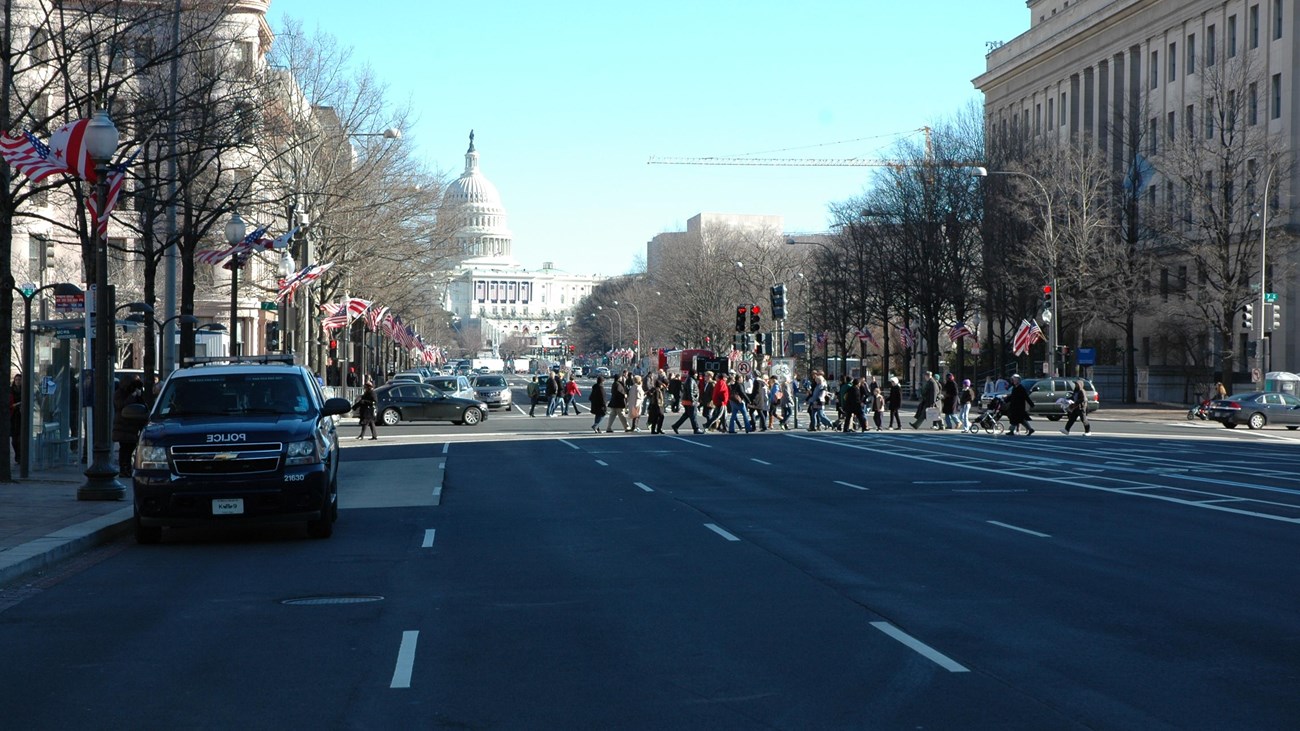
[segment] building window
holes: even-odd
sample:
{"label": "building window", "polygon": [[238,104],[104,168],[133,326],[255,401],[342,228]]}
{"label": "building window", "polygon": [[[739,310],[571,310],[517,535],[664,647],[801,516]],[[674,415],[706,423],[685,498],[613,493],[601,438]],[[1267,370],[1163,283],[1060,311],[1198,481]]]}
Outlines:
{"label": "building window", "polygon": [[1228,93],[1225,123],[1224,126],[1225,131],[1230,134],[1234,132],[1238,114],[1237,102],[1235,89],[1231,89]]}
{"label": "building window", "polygon": [[1196,48],[1195,41],[1195,34],[1189,34],[1187,38],[1187,42],[1185,51],[1186,55],[1186,74],[1190,75],[1195,73],[1196,66],[1195,59]]}
{"label": "building window", "polygon": [[1258,120],[1257,111],[1258,100],[1257,95],[1257,84],[1253,82],[1248,86],[1247,115],[1247,124],[1252,126],[1256,124]]}
{"label": "building window", "polygon": [[1168,49],[1168,69],[1167,82],[1171,83],[1177,79],[1177,62],[1176,43],[1170,43]]}
{"label": "building window", "polygon": [[1150,139],[1150,154],[1154,155],[1158,153],[1158,141],[1159,123],[1158,118],[1152,117],[1149,122],[1149,131],[1148,135]]}
{"label": "building window", "polygon": [[1213,139],[1215,130],[1215,121],[1214,104],[1213,99],[1207,100],[1205,114],[1205,139]]}
{"label": "building window", "polygon": [[1037,135],[1041,133],[1042,111],[1042,105],[1040,103],[1035,105],[1034,134]]}
{"label": "building window", "polygon": [[1171,143],[1175,139],[1176,127],[1176,117],[1175,112],[1167,112],[1167,126],[1166,130],[1167,138]]}
{"label": "building window", "polygon": [[1282,0],[1273,0],[1273,40],[1281,40],[1283,32],[1283,4]]}
{"label": "building window", "polygon": [[1054,107],[1054,99],[1049,97],[1047,100],[1047,111],[1046,124],[1049,129],[1055,124]]}
{"label": "building window", "polygon": [[1271,118],[1276,120],[1281,118],[1282,104],[1282,84],[1281,73],[1272,75],[1271,86]]}
{"label": "building window", "polygon": [[1158,58],[1158,51],[1154,50],[1150,53],[1149,75],[1150,81],[1150,88],[1154,89],[1158,88],[1158,83],[1160,68]]}
{"label": "building window", "polygon": [[1257,4],[1250,7],[1248,13],[1248,27],[1247,31],[1248,37],[1248,48],[1252,50],[1258,48],[1259,42],[1259,6]]}
{"label": "building window", "polygon": [[1228,17],[1227,22],[1227,54],[1228,58],[1234,58],[1237,54],[1237,19],[1235,14]]}
{"label": "building window", "polygon": [[1066,93],[1062,92],[1060,95],[1059,114],[1060,126],[1064,127],[1067,123],[1067,116]]}
{"label": "building window", "polygon": [[1169,291],[1169,273],[1168,269],[1161,269],[1160,276],[1159,290],[1162,301],[1168,301]]}
{"label": "building window", "polygon": [[1216,27],[1213,25],[1208,25],[1206,32],[1206,52],[1205,61],[1207,66],[1212,66],[1216,63],[1217,50]]}
{"label": "building window", "polygon": [[1187,139],[1191,140],[1194,139],[1195,133],[1195,116],[1194,105],[1187,105],[1185,113],[1185,122]]}

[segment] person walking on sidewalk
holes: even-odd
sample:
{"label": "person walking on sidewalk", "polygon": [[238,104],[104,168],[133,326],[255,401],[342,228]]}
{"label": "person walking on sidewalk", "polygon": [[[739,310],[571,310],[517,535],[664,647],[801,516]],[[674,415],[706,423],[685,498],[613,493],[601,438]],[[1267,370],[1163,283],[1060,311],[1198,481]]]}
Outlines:
{"label": "person walking on sidewalk", "polygon": [[963,379],[959,396],[959,404],[958,421],[963,433],[969,433],[971,430],[970,413],[973,405],[978,398],[973,387],[969,379]]}
{"label": "person walking on sidewalk", "polygon": [[663,434],[663,424],[665,420],[665,398],[667,386],[667,379],[660,374],[649,378],[643,384],[646,392],[645,399],[647,411],[647,420],[651,434]]}
{"label": "person walking on sidewalk", "polygon": [[594,384],[590,390],[589,397],[590,411],[594,418],[592,428],[595,433],[600,433],[600,425],[603,418],[606,414],[606,400],[604,392],[604,376],[597,376]]}
{"label": "person walking on sidewalk", "polygon": [[130,404],[145,404],[143,380],[138,375],[122,379],[113,396],[114,414],[112,429],[112,437],[118,444],[119,477],[128,477],[132,475],[133,456],[138,440],[139,430],[137,425],[131,423],[123,417],[123,410]]}
{"label": "person walking on sidewalk", "polygon": [[937,399],[937,385],[931,372],[927,371],[922,381],[922,390],[915,415],[915,420],[910,424],[914,430],[927,420],[929,410],[936,407]]}
{"label": "person walking on sidewalk", "polygon": [[730,389],[726,375],[720,375],[713,382],[710,400],[711,404],[710,414],[704,426],[706,431],[716,426],[720,431],[726,431],[723,421],[730,399]]}
{"label": "person walking on sidewalk", "polygon": [[368,426],[372,440],[377,440],[376,423],[376,411],[377,401],[374,391],[373,381],[367,379],[362,393],[354,407],[359,411],[360,432],[356,439],[363,439]]}
{"label": "person walking on sidewalk", "polygon": [[11,442],[15,463],[21,462],[22,428],[22,411],[25,400],[23,396],[23,376],[20,372],[13,376],[11,384],[9,420],[10,424]]}
{"label": "person walking on sidewalk", "polygon": [[1075,422],[1080,421],[1083,425],[1084,435],[1090,435],[1090,426],[1086,412],[1086,405],[1087,399],[1082,380],[1076,380],[1074,389],[1069,397],[1068,418],[1066,426],[1060,431],[1067,436]]}
{"label": "person walking on sidewalk", "polygon": [[529,383],[527,387],[526,392],[530,400],[529,417],[535,417],[535,410],[536,406],[543,398],[540,381],[540,377],[535,377]]}
{"label": "person walking on sidewalk", "polygon": [[643,385],[643,378],[639,375],[632,375],[630,385],[628,391],[628,412],[631,423],[631,429],[628,431],[640,432],[639,421],[641,416],[645,392]]}

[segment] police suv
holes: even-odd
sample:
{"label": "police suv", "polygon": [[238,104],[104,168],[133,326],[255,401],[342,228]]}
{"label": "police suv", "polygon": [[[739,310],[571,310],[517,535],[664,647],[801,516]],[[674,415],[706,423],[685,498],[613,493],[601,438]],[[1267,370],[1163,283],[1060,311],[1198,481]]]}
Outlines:
{"label": "police suv", "polygon": [[210,360],[174,371],[166,380],[150,411],[141,405],[127,406],[122,415],[143,425],[135,455],[133,478],[136,540],[140,543],[158,543],[164,526],[217,525],[274,522],[304,522],[311,538],[329,538],[338,515],[337,492],[339,448],[334,416],[352,410],[346,398],[324,398],[314,374],[286,357],[270,356],[247,360]]}

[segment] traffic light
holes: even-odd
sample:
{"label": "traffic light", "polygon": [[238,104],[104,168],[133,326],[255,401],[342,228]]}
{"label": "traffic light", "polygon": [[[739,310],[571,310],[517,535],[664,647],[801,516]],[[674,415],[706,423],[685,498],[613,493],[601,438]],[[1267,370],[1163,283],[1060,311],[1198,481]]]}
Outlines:
{"label": "traffic light", "polygon": [[792,332],[790,335],[790,352],[794,355],[804,355],[807,351],[807,346],[806,333],[800,332]]}
{"label": "traffic light", "polygon": [[741,305],[737,307],[735,326],[735,331],[739,333],[745,331],[747,313],[749,308],[745,305]]}
{"label": "traffic light", "polygon": [[1242,324],[1244,330],[1253,331],[1253,304],[1246,303],[1243,307],[1243,315]]}
{"label": "traffic light", "polygon": [[268,352],[280,350],[280,331],[278,322],[268,322],[266,325],[266,348]]}
{"label": "traffic light", "polygon": [[571,355],[575,353],[576,347],[575,345],[570,344],[568,347],[569,352]]}
{"label": "traffic light", "polygon": [[1271,331],[1277,331],[1281,330],[1281,309],[1279,304],[1275,303],[1271,306]]}
{"label": "traffic light", "polygon": [[1043,306],[1046,311],[1052,311],[1053,305],[1053,287],[1050,285],[1045,285],[1042,287],[1043,297]]}
{"label": "traffic light", "polygon": [[329,354],[331,358],[337,358],[338,354],[337,349],[337,339],[331,338],[328,343]]}
{"label": "traffic light", "polygon": [[749,312],[749,328],[750,332],[757,333],[761,331],[761,307],[756,304],[750,307]]}
{"label": "traffic light", "polygon": [[785,319],[785,284],[776,284],[771,287],[771,300],[772,316],[773,320],[781,320]]}

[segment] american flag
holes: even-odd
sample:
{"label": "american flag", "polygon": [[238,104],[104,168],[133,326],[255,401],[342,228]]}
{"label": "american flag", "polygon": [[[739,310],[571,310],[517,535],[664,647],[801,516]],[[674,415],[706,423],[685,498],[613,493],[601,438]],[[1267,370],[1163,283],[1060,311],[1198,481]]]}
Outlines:
{"label": "american flag", "polygon": [[395,342],[400,344],[400,340],[398,334],[401,328],[401,319],[399,315],[395,314],[389,314],[382,322],[383,331],[391,339]]}
{"label": "american flag", "polygon": [[1017,356],[1027,353],[1033,343],[1044,338],[1041,328],[1036,321],[1023,320],[1013,339],[1013,354]]}
{"label": "american flag", "polygon": [[951,342],[956,342],[964,337],[971,338],[975,337],[974,333],[970,330],[964,322],[959,322],[950,328],[948,335]]}
{"label": "american flag", "polygon": [[867,342],[878,348],[880,347],[878,342],[874,337],[874,335],[867,329],[863,328],[858,330],[857,328],[856,335],[860,341]]}
{"label": "american flag", "polygon": [[306,266],[280,283],[277,300],[283,300],[287,297],[292,302],[293,295],[299,287],[308,285],[319,278],[332,267],[332,262]]}
{"label": "american flag", "polygon": [[346,327],[348,321],[346,305],[342,304],[338,304],[327,303],[321,305],[323,316],[321,320],[321,328],[327,331]]}
{"label": "american flag", "polygon": [[109,219],[124,186],[127,168],[139,153],[139,149],[127,159],[114,165],[109,166],[108,186],[106,206],[102,215],[97,213],[98,201],[95,195],[87,196],[86,204],[91,216],[91,220],[99,222],[97,232],[100,237],[107,237]]}
{"label": "american flag", "polygon": [[911,330],[907,325],[899,327],[898,334],[900,342],[905,349],[911,349],[915,342],[913,334]]}
{"label": "american flag", "polygon": [[0,136],[0,154],[10,166],[26,175],[34,183],[39,182],[52,174],[69,172],[66,165],[60,160],[52,155],[51,149],[30,132],[25,131],[19,136],[12,136],[6,133]]}
{"label": "american flag", "polygon": [[[242,267],[243,260],[255,250],[256,244],[262,237],[266,229],[258,228],[247,234],[242,242],[225,249],[209,249],[196,252],[195,261],[216,265],[231,257],[243,256],[239,263]],[[231,268],[228,264],[225,268]]]}
{"label": "american flag", "polygon": [[51,137],[50,147],[55,158],[62,162],[65,171],[91,183],[96,182],[94,163],[85,142],[85,136],[90,123],[90,119],[82,119],[63,125]]}
{"label": "american flag", "polygon": [[373,303],[368,299],[362,299],[358,297],[353,297],[347,299],[347,316],[351,319],[365,315],[365,311],[369,310]]}
{"label": "american flag", "polygon": [[365,316],[368,328],[373,332],[378,331],[381,323],[389,310],[387,306],[373,305]]}

